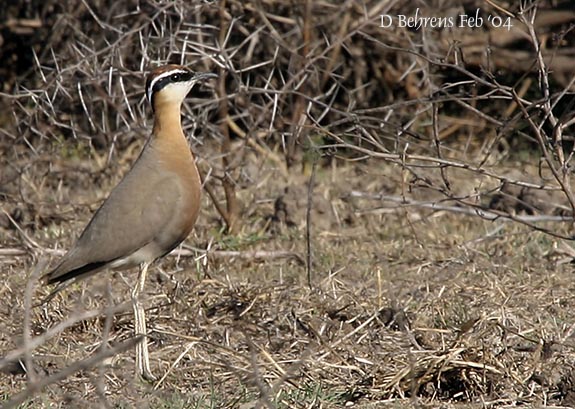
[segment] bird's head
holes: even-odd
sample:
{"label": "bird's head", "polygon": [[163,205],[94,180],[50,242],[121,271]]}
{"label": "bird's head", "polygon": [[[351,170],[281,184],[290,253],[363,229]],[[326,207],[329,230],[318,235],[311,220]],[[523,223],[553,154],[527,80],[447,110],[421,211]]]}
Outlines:
{"label": "bird's head", "polygon": [[198,73],[193,71],[186,67],[178,65],[166,65],[154,69],[149,75],[146,82],[146,95],[154,111],[156,106],[161,103],[172,103],[181,104],[194,85],[197,83],[208,79],[217,77],[217,75],[212,73]]}

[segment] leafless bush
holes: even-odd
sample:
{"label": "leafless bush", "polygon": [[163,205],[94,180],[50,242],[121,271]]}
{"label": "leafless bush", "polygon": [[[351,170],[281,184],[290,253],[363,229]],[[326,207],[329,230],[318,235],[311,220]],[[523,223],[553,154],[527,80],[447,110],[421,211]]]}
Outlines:
{"label": "leafless bush", "polygon": [[[490,30],[490,41],[469,29],[453,28],[449,50],[444,45],[446,34],[423,28],[415,33],[405,32],[405,36],[412,44],[389,44],[367,30],[360,30],[354,34],[363,38],[375,49],[396,56],[401,63],[394,67],[400,80],[404,81],[407,97],[379,106],[358,109],[354,103],[342,113],[329,103],[321,114],[314,110],[310,101],[307,114],[315,129],[324,139],[317,147],[327,153],[355,152],[356,158],[377,158],[397,165],[397,171],[405,174],[401,198],[383,194],[373,198],[383,202],[383,207],[422,206],[432,209],[465,212],[492,219],[502,218],[520,222],[559,238],[571,239],[572,229],[565,233],[562,227],[541,227],[540,221],[571,221],[575,205],[571,184],[571,165],[573,157],[573,105],[571,95],[575,87],[575,71],[560,57],[573,51],[542,40],[545,24],[566,20],[538,7],[537,3],[519,3],[513,11],[497,8],[484,10],[484,22],[491,13],[500,13],[502,21],[509,21],[510,27]],[[516,161],[520,149],[529,156],[523,164],[537,170],[513,169],[504,174],[491,170],[506,160]],[[503,47],[518,44],[520,38],[525,48],[515,54]],[[466,189],[454,188],[453,180],[468,179]],[[574,27],[567,26],[555,37],[561,39]],[[321,121],[326,110],[334,114],[327,123]],[[482,46],[482,54],[468,44],[473,42]],[[510,73],[519,69],[525,70],[519,79]],[[508,64],[513,60],[522,61],[521,68]],[[468,9],[461,9],[454,14],[464,15]],[[426,198],[423,202],[413,200],[413,196]],[[445,207],[447,202],[455,203],[456,207]]]}
{"label": "leafless bush", "polygon": [[[467,206],[488,203],[494,194],[515,196],[516,202],[497,214],[522,221],[507,210],[530,209],[529,213],[550,213],[528,198],[537,190],[561,190],[567,200],[554,206],[571,215],[574,201],[568,182],[573,108],[567,101],[573,87],[572,68],[565,62],[573,44],[567,41],[573,16],[560,16],[533,3],[522,3],[513,9],[481,8],[486,23],[480,29],[455,27],[449,30],[386,28],[379,26],[380,16],[414,15],[416,7],[392,2],[366,2],[326,3],[320,8],[305,0],[290,8],[280,2],[258,3],[226,2],[117,3],[102,1],[65,4],[43,48],[34,53],[35,73],[23,81],[14,101],[16,130],[2,132],[15,142],[23,141],[38,157],[47,147],[77,139],[77,146],[91,146],[98,152],[106,149],[108,161],[136,138],[145,138],[147,117],[141,72],[156,64],[167,61],[192,64],[199,70],[220,70],[219,102],[204,100],[186,106],[196,119],[190,129],[198,139],[207,188],[229,229],[238,232],[240,207],[235,190],[247,181],[241,170],[242,158],[248,150],[275,161],[284,174],[296,163],[305,168],[319,151],[323,157],[348,157],[351,152],[395,162],[409,176],[407,190],[420,185]],[[540,157],[541,181],[512,174],[494,175],[488,168],[521,148],[533,152],[533,161]],[[421,15],[439,14],[454,17],[476,10],[474,1],[450,8],[431,1]],[[468,192],[452,192],[449,178],[460,168],[482,186]],[[509,27],[497,29],[487,23],[487,16],[509,17]],[[565,30],[552,38],[541,39],[551,27]],[[221,206],[217,185],[222,184],[227,205]],[[213,139],[219,141],[220,151],[209,150]],[[525,73],[517,81],[514,72]]]}
{"label": "leafless bush", "polygon": [[[194,69],[220,72],[216,100],[204,92],[186,106],[185,115],[195,118],[187,130],[194,136],[206,188],[229,231],[240,232],[242,207],[237,192],[251,180],[242,167],[246,155],[253,154],[276,165],[282,178],[288,181],[290,172],[308,172],[315,163],[374,159],[394,165],[403,182],[401,196],[388,195],[383,184],[378,196],[355,190],[349,194],[374,200],[381,207],[417,206],[432,211],[444,210],[492,218],[507,218],[561,238],[571,238],[572,230],[540,222],[572,220],[575,204],[571,181],[573,154],[573,97],[575,77],[569,58],[573,59],[573,15],[554,15],[544,4],[523,2],[508,10],[481,3],[483,16],[496,15],[511,19],[513,28],[497,30],[492,27],[444,30],[396,28],[392,31],[380,26],[380,15],[414,15],[416,5],[375,0],[335,2],[294,1],[292,5],[281,1],[228,2],[79,0],[52,4],[54,25],[47,32],[43,46],[34,49],[34,70],[20,80],[10,98],[13,109],[13,126],[2,129],[0,186],[10,223],[21,222],[16,203],[33,207],[30,225],[43,222],[39,204],[49,199],[28,181],[30,176],[55,171],[54,153],[92,158],[101,172],[135,141],[147,138],[149,113],[144,97],[142,72],[165,61],[193,65]],[[441,1],[430,1],[420,13],[455,16],[477,10],[478,2],[468,1],[454,8]],[[504,174],[493,168],[511,158],[514,166],[531,166],[536,172],[513,169]],[[79,362],[62,376],[96,363],[110,355],[108,349],[89,362]],[[14,351],[10,360],[25,356],[35,345],[50,336],[49,330],[42,339],[30,340],[30,350]],[[397,393],[400,380],[407,391],[410,377],[389,382],[389,394]],[[49,381],[39,381],[15,401],[34,393]],[[558,35],[550,35],[549,27],[557,28]],[[464,188],[452,181],[465,180]],[[131,340],[117,348],[129,348]]]}

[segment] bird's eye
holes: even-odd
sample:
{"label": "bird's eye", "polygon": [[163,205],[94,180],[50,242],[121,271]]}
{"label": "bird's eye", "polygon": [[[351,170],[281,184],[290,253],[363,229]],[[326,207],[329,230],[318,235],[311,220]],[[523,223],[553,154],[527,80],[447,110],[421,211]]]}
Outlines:
{"label": "bird's eye", "polygon": [[172,82],[176,82],[180,81],[181,77],[181,75],[176,73],[171,75],[171,80]]}

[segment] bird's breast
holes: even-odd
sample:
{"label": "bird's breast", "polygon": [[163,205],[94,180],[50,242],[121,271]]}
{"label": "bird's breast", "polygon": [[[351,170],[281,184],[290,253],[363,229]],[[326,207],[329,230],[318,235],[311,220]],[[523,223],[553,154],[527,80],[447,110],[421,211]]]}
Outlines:
{"label": "bird's breast", "polygon": [[169,144],[169,150],[163,152],[161,160],[163,162],[161,167],[171,182],[175,184],[175,197],[158,198],[167,202],[171,202],[173,211],[170,216],[170,220],[157,239],[162,247],[172,249],[187,237],[191,231],[197,219],[200,207],[201,195],[201,184],[199,173],[189,147],[184,139],[182,144]]}

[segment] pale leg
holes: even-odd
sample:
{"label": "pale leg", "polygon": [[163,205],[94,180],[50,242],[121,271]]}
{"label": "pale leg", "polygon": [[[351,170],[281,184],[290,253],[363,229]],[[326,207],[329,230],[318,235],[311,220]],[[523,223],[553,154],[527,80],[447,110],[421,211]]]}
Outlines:
{"label": "pale leg", "polygon": [[150,367],[147,341],[147,334],[145,316],[145,311],[140,302],[139,297],[143,291],[149,263],[142,263],[140,269],[137,282],[132,291],[132,299],[135,323],[135,335],[142,335],[144,336],[143,340],[136,345],[136,370],[142,377],[144,379],[148,381],[154,381],[156,378],[151,374]]}

